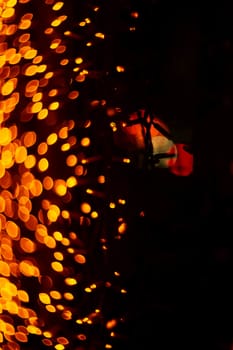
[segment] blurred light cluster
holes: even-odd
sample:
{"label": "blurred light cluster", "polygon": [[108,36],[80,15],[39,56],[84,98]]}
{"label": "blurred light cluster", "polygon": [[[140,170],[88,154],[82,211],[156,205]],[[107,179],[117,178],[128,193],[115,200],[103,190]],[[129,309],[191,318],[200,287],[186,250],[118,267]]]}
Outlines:
{"label": "blurred light cluster", "polygon": [[[78,111],[76,102],[80,97],[81,86],[89,72],[85,65],[85,59],[75,48],[74,42],[79,39],[79,34],[70,28],[69,15],[71,0],[66,7],[64,2],[52,0],[37,1],[23,0],[0,0],[0,228],[0,350],[16,350],[30,348],[52,348],[57,350],[90,348],[93,342],[95,348],[112,348],[111,339],[115,337],[114,329],[122,319],[104,318],[102,310],[103,294],[114,286],[114,280],[119,278],[120,272],[112,271],[112,282],[103,277],[104,273],[90,272],[95,260],[92,253],[92,245],[96,238],[96,226],[101,218],[101,206],[104,196],[105,176],[97,166],[89,171],[88,165],[100,160],[102,156],[92,155],[92,121]],[[101,254],[105,255],[108,249],[106,237],[97,236]],[[103,33],[95,32],[92,39],[84,43],[86,47],[92,46],[94,41],[106,38]],[[72,25],[82,28],[90,25],[92,19],[88,17]],[[120,235],[124,232],[126,224],[121,219],[118,229]],[[92,5],[90,13],[96,13],[99,8]],[[118,292],[123,295],[127,292],[123,287],[119,287]],[[96,101],[90,101],[90,106],[94,106]],[[116,70],[120,72],[124,69],[119,66]]]}
{"label": "blurred light cluster", "polygon": [[[115,75],[124,77],[129,67],[121,61],[108,63],[105,71],[101,62],[96,62],[95,53],[112,40],[110,34],[104,31],[104,24],[99,29],[97,17],[101,12],[101,6],[91,1],[22,0],[0,0],[0,308],[0,350],[49,349],[91,350],[116,348],[119,339],[126,339],[127,316],[126,298],[127,294],[121,271],[112,267],[109,261],[112,241],[120,241],[127,231],[128,224],[125,215],[128,200],[123,192],[114,197],[108,194],[110,164],[119,162],[126,166],[132,163],[131,155],[135,152],[145,152],[145,128],[135,122],[136,114],[122,118],[123,110],[96,87],[102,86],[102,81],[115,80]],[[190,175],[193,160],[186,154],[187,162],[176,168],[184,145],[176,145],[153,126],[151,130],[153,154],[174,152],[175,157],[159,161],[162,168],[170,166],[176,175]],[[139,13],[129,8],[127,30],[133,34],[136,30]],[[118,157],[111,152],[120,144],[124,154]],[[167,130],[163,123],[156,119],[157,126]],[[114,93],[118,94],[118,87],[114,87]],[[73,10],[80,6],[80,13]],[[102,61],[108,60],[103,54]],[[112,146],[112,137],[116,143]]]}

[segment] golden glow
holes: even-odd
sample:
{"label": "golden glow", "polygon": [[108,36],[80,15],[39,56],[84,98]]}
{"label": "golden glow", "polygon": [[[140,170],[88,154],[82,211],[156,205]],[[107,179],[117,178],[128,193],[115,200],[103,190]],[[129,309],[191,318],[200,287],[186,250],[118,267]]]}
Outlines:
{"label": "golden glow", "polygon": [[[63,332],[63,324],[72,321],[78,326],[76,310],[74,309],[79,291],[94,294],[103,281],[92,281],[84,286],[81,282],[86,279],[85,273],[90,253],[86,244],[85,229],[97,223],[102,214],[101,208],[96,208],[92,198],[102,197],[99,189],[106,181],[105,175],[97,169],[93,177],[89,170],[89,166],[100,159],[99,155],[87,157],[86,152],[90,153],[90,146],[95,146],[91,136],[92,116],[88,115],[84,122],[78,106],[73,109],[66,106],[75,106],[82,97],[82,87],[91,77],[92,69],[88,59],[83,52],[77,50],[73,57],[69,53],[75,51],[74,40],[79,39],[79,34],[76,30],[88,30],[93,22],[92,13],[98,11],[99,7],[94,7],[78,23],[70,24],[65,1],[45,0],[35,7],[32,0],[0,0],[0,149],[0,350],[18,350],[31,347],[31,339],[37,339],[38,348],[45,346],[58,350],[73,348],[72,336]],[[97,31],[91,38],[84,36],[84,52],[100,40],[105,38],[105,34]],[[99,310],[81,317],[80,324],[89,327],[97,317]],[[75,341],[84,342],[87,337],[85,329],[76,328],[74,332]],[[107,106],[108,101],[101,99],[90,102],[90,108]],[[118,233],[123,233],[124,222],[118,222]],[[107,242],[102,242],[102,246],[108,246]]]}
{"label": "golden glow", "polygon": [[88,203],[85,202],[81,204],[81,211],[86,214],[89,214],[91,211],[91,205]]}

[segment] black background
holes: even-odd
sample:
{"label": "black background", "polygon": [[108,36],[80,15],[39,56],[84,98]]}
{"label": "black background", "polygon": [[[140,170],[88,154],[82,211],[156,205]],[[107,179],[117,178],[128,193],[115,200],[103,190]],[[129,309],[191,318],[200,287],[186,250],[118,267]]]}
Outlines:
{"label": "black background", "polygon": [[[111,34],[110,47],[106,47],[106,62],[121,62],[127,69],[123,79],[113,76],[107,83],[119,86],[117,92],[108,90],[114,103],[129,111],[139,108],[152,108],[170,127],[179,140],[188,140],[192,145],[194,156],[194,171],[191,177],[185,178],[171,176],[162,171],[126,170],[117,165],[112,171],[112,191],[117,193],[123,186],[128,194],[129,230],[125,248],[125,258],[120,247],[122,268],[129,286],[130,319],[129,324],[130,335],[129,344],[141,349],[151,348],[160,350],[173,348],[196,349],[231,349],[232,343],[232,255],[232,174],[230,169],[232,160],[232,79],[233,60],[231,7],[229,2],[208,6],[204,3],[156,1],[146,1],[133,3],[125,2],[110,2],[106,10],[109,20],[105,25]],[[139,11],[135,33],[126,33],[126,26],[130,19],[127,15],[129,8]],[[113,264],[119,264],[119,248],[117,244],[112,250]],[[143,209],[147,215],[142,219],[138,214]]]}

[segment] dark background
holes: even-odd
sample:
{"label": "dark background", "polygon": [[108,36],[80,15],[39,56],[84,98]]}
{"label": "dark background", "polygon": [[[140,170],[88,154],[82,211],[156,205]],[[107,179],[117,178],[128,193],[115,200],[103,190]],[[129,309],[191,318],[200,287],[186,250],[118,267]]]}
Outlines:
{"label": "dark background", "polygon": [[[127,111],[143,108],[150,108],[168,124],[178,141],[192,144],[194,159],[194,173],[187,178],[172,176],[161,170],[146,171],[133,168],[127,169],[118,165],[113,166],[110,190],[112,196],[120,192],[127,193],[129,229],[125,243],[112,245],[112,264],[122,264],[122,270],[129,288],[129,340],[125,347],[164,349],[176,348],[193,349],[231,349],[233,337],[231,316],[232,312],[232,245],[231,241],[232,225],[232,88],[233,59],[231,5],[228,1],[206,7],[203,3],[186,2],[150,1],[137,2],[119,1],[106,4],[102,15],[110,20],[101,22],[110,36],[100,53],[110,73],[102,85],[106,87],[107,100]],[[126,72],[121,77],[110,70],[116,63],[126,66]],[[137,29],[134,33],[127,31],[127,24],[134,22]],[[137,10],[140,16],[134,20],[129,16],[130,10]],[[139,216],[140,209],[147,213],[143,218]]]}

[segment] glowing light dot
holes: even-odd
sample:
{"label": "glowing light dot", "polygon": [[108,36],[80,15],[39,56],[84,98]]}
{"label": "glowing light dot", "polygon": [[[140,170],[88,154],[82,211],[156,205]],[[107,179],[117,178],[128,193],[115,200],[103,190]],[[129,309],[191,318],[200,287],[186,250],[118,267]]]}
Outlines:
{"label": "glowing light dot", "polygon": [[124,294],[128,293],[127,292],[127,290],[123,289],[121,289],[121,293]]}
{"label": "glowing light dot", "polygon": [[26,52],[24,56],[25,59],[33,59],[37,54],[37,50],[33,49],[31,49],[27,51]]}
{"label": "glowing light dot", "polygon": [[54,29],[50,27],[48,28],[46,28],[44,32],[45,34],[49,35],[53,33]]}
{"label": "glowing light dot", "polygon": [[111,329],[115,327],[117,324],[116,320],[114,319],[112,320],[111,320],[106,323],[106,327],[107,329]]}
{"label": "glowing light dot", "polygon": [[33,113],[38,113],[42,110],[43,106],[43,103],[39,101],[40,102],[36,102],[31,105],[30,112]]}
{"label": "glowing light dot", "polygon": [[73,100],[77,98],[78,98],[79,94],[79,92],[77,91],[72,91],[68,94],[68,98],[72,100]]}
{"label": "glowing light dot", "polygon": [[98,212],[94,211],[91,213],[91,218],[95,219],[98,218],[99,214],[98,216]]}
{"label": "glowing light dot", "polygon": [[24,162],[25,167],[28,169],[29,169],[33,168],[36,164],[36,157],[33,155],[28,155]]}
{"label": "glowing light dot", "polygon": [[86,137],[84,137],[81,141],[81,145],[84,147],[88,147],[90,144],[90,138]]}
{"label": "glowing light dot", "polygon": [[70,155],[66,158],[66,164],[71,167],[75,166],[76,165],[78,160],[77,157],[78,156],[76,156],[72,154]]}
{"label": "glowing light dot", "polygon": [[37,151],[39,155],[43,155],[47,152],[48,148],[48,147],[47,143],[43,142],[39,144],[37,150]]}
{"label": "glowing light dot", "polygon": [[28,277],[31,277],[35,275],[36,270],[35,268],[30,261],[29,261],[24,260],[19,263],[19,269],[22,274]]}
{"label": "glowing light dot", "polygon": [[126,232],[127,226],[128,225],[124,222],[120,224],[118,228],[118,233],[122,234]]}
{"label": "glowing light dot", "polygon": [[55,101],[51,103],[48,108],[49,110],[53,110],[53,111],[58,109],[59,107],[59,102]]}
{"label": "glowing light dot", "polygon": [[69,239],[65,237],[65,238],[62,239],[61,243],[65,246],[69,246],[70,242],[70,240]]}
{"label": "glowing light dot", "polygon": [[60,179],[56,180],[55,179],[54,185],[54,189],[57,195],[58,194],[59,196],[63,196],[67,193],[67,189],[66,182],[64,180]]}
{"label": "glowing light dot", "polygon": [[62,241],[63,237],[62,233],[58,231],[55,231],[53,234],[54,238],[58,241]]}
{"label": "glowing light dot", "polygon": [[58,300],[60,300],[62,297],[60,292],[58,291],[52,290],[54,291],[50,291],[50,295],[53,299]]}
{"label": "glowing light dot", "polygon": [[64,66],[68,64],[69,62],[69,60],[67,59],[63,59],[60,61],[60,65]]}
{"label": "glowing light dot", "polygon": [[5,146],[8,145],[11,141],[11,135],[12,137],[10,129],[5,127],[1,128],[0,126],[0,144],[1,146]]}
{"label": "glowing light dot", "polygon": [[63,337],[58,337],[57,340],[58,343],[65,345],[69,344],[69,342],[67,338]]}
{"label": "glowing light dot", "polygon": [[39,93],[35,93],[32,98],[33,103],[34,102],[38,102],[42,100],[43,95],[40,91]]}
{"label": "glowing light dot", "polygon": [[50,304],[51,302],[50,296],[46,293],[39,293],[39,300],[44,304]]}
{"label": "glowing light dot", "polygon": [[[9,265],[5,262],[1,260],[0,261],[0,275],[2,275],[8,277],[10,276],[10,270]],[[2,290],[1,293],[2,295]]]}
{"label": "glowing light dot", "polygon": [[15,88],[17,81],[17,79],[11,79],[9,80],[3,84],[2,89],[1,87],[1,92],[3,96],[6,96],[11,94]]}
{"label": "glowing light dot", "polygon": [[105,182],[105,176],[104,175],[100,175],[97,180],[99,182],[97,183],[104,184]]}
{"label": "glowing light dot", "polygon": [[120,204],[125,205],[126,203],[127,202],[123,199],[119,199],[118,202]]}
{"label": "glowing light dot", "polygon": [[43,180],[43,186],[46,190],[50,190],[52,189],[54,184],[53,180],[50,176],[46,176]]}
{"label": "glowing light dot", "polygon": [[12,7],[8,7],[10,8],[6,8],[1,14],[1,17],[4,19],[9,19],[14,16],[15,12],[15,9]]}
{"label": "glowing light dot", "polygon": [[83,61],[84,60],[80,57],[77,57],[75,60],[76,65],[77,64],[81,64]]}
{"label": "glowing light dot", "polygon": [[68,137],[68,127],[66,126],[64,127],[63,127],[59,130],[58,135],[61,139],[64,139]]}
{"label": "glowing light dot", "polygon": [[118,72],[124,72],[125,70],[126,69],[122,66],[116,66],[117,73]]}
{"label": "glowing light dot", "polygon": [[55,261],[51,263],[51,266],[54,271],[58,272],[62,272],[63,271],[63,267],[62,264],[56,261]]}
{"label": "glowing light dot", "polygon": [[51,313],[55,313],[56,311],[56,310],[55,306],[51,305],[46,305],[45,307],[47,311]]}
{"label": "glowing light dot", "polygon": [[36,133],[33,131],[29,131],[31,132],[28,132],[24,135],[23,140],[23,144],[24,142],[25,147],[30,147],[34,145],[36,143],[37,137]]}
{"label": "glowing light dot", "polygon": [[73,278],[67,278],[66,277],[65,282],[68,286],[73,286],[77,284],[77,280]]}
{"label": "glowing light dot", "polygon": [[84,203],[81,204],[81,211],[85,214],[89,214],[91,211],[91,207],[89,203],[84,202]]}
{"label": "glowing light dot", "polygon": [[80,176],[84,174],[84,167],[81,165],[79,165],[75,167],[75,174],[78,176]]}
{"label": "glowing light dot", "polygon": [[86,263],[86,259],[85,256],[84,256],[81,254],[76,254],[74,258],[77,263],[81,264],[85,264]]}
{"label": "glowing light dot", "polygon": [[24,146],[20,146],[16,149],[15,154],[15,162],[18,163],[22,163],[26,160],[27,156],[27,148]]}
{"label": "glowing light dot", "polygon": [[43,188],[42,183],[37,179],[33,179],[35,180],[31,181],[29,188],[30,191],[33,196],[40,196],[43,190]]}
{"label": "glowing light dot", "polygon": [[49,209],[47,213],[47,215],[48,219],[52,222],[56,222],[58,218],[59,214],[56,210],[52,209]]}
{"label": "glowing light dot", "polygon": [[105,37],[105,35],[103,33],[99,32],[98,31],[95,35],[97,38],[104,39]]}
{"label": "glowing light dot", "polygon": [[61,212],[63,218],[65,219],[69,219],[70,218],[70,214],[67,210],[63,210],[62,213]]}
{"label": "glowing light dot", "polygon": [[38,169],[42,172],[46,171],[48,169],[49,165],[49,163],[47,159],[45,158],[41,158],[38,163]]}
{"label": "glowing light dot", "polygon": [[55,133],[50,134],[47,138],[47,143],[48,145],[52,145],[55,144],[58,138],[57,134]]}
{"label": "glowing light dot", "polygon": [[11,221],[7,221],[6,226],[6,231],[9,236],[13,239],[17,239],[20,234],[20,229],[19,227],[15,222]]}
{"label": "glowing light dot", "polygon": [[64,257],[62,253],[60,252],[54,252],[54,256],[56,260],[61,261],[65,260],[64,259]]}
{"label": "glowing light dot", "polygon": [[73,176],[70,177],[66,180],[66,184],[68,188],[72,188],[76,186],[77,186],[78,182],[76,178]]}
{"label": "glowing light dot", "polygon": [[27,292],[23,290],[18,290],[17,293],[19,300],[23,302],[29,302],[29,296]]}
{"label": "glowing light dot", "polygon": [[132,11],[130,15],[131,15],[132,18],[138,18],[139,17],[139,13],[136,11]]}
{"label": "glowing light dot", "polygon": [[48,95],[51,97],[53,97],[57,95],[58,94],[58,90],[57,89],[53,89],[49,91]]}
{"label": "glowing light dot", "polygon": [[63,319],[67,320],[71,320],[72,318],[72,312],[69,310],[64,310],[62,314]]}
{"label": "glowing light dot", "polygon": [[15,335],[16,340],[18,340],[20,342],[24,342],[24,343],[28,342],[28,339],[27,334],[26,334],[22,332],[15,332],[14,337]]}
{"label": "glowing light dot", "polygon": [[35,243],[31,240],[28,238],[22,237],[20,240],[20,246],[23,251],[29,253],[33,253],[35,251],[36,247]]}
{"label": "glowing light dot", "polygon": [[74,300],[74,295],[72,293],[68,292],[66,292],[65,294],[64,292],[64,298],[67,300],[71,300],[69,301]]}
{"label": "glowing light dot", "polygon": [[44,243],[48,248],[53,249],[56,247],[56,242],[54,238],[50,236],[46,236],[44,239]]}
{"label": "glowing light dot", "polygon": [[38,70],[38,69],[37,65],[30,65],[30,66],[26,68],[25,73],[26,76],[32,76],[36,74]]}
{"label": "glowing light dot", "polygon": [[40,111],[37,116],[38,120],[42,120],[46,118],[48,115],[48,110],[47,109],[44,109],[40,110]]}

